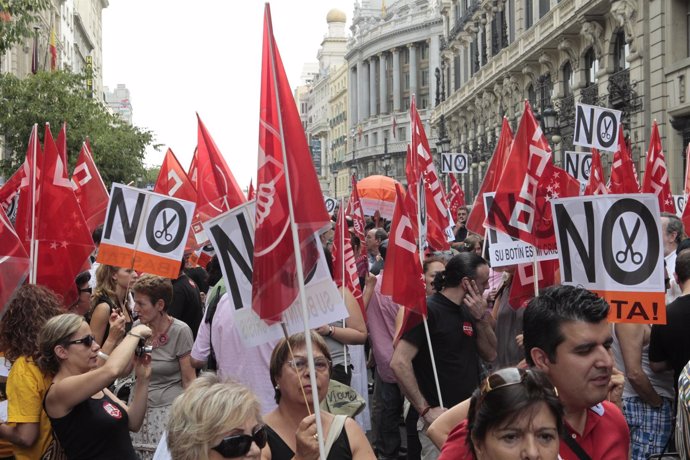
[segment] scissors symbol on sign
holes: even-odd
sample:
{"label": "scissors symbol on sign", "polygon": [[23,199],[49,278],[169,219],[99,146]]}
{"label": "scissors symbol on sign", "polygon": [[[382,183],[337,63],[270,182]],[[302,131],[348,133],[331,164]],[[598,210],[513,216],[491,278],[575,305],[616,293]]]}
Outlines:
{"label": "scissors symbol on sign", "polygon": [[642,263],[643,257],[641,252],[636,252],[633,247],[633,244],[641,224],[640,219],[637,219],[631,235],[629,235],[627,229],[623,220],[621,218],[620,225],[626,247],[625,249],[617,252],[615,258],[617,262],[622,264],[627,261],[629,252],[630,254],[631,260],[634,264],[638,265]]}
{"label": "scissors symbol on sign", "polygon": [[154,235],[156,238],[160,238],[164,237],[165,241],[169,242],[173,240],[173,235],[168,232],[168,230],[173,223],[175,222],[177,215],[173,215],[172,219],[168,223],[167,217],[167,213],[163,210],[163,229],[155,231]]}

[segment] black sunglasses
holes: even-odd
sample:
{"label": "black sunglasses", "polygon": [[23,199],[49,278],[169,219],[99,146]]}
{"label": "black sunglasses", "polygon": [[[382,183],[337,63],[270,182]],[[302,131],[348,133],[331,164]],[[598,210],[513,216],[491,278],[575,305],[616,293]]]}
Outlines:
{"label": "black sunglasses", "polygon": [[247,454],[251,448],[252,442],[256,443],[261,450],[267,443],[267,434],[265,425],[261,425],[255,429],[251,435],[244,434],[240,435],[234,435],[226,437],[216,446],[211,448],[225,458],[234,458],[243,456]]}
{"label": "black sunglasses", "polygon": [[92,289],[91,287],[87,287],[89,288],[79,289],[79,293],[83,293],[88,292],[86,293],[92,294]]}
{"label": "black sunglasses", "polygon": [[92,335],[88,335],[84,337],[83,338],[71,341],[66,342],[66,345],[78,344],[82,344],[86,346],[87,347],[91,347],[91,346],[95,341],[95,337]]}

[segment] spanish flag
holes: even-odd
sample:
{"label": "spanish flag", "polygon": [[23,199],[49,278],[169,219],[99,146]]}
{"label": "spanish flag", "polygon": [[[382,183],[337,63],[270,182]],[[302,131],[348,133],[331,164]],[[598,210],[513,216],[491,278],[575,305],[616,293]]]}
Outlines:
{"label": "spanish flag", "polygon": [[50,41],[51,66],[50,64],[51,71],[57,70],[57,56],[56,35],[54,25],[51,30]]}

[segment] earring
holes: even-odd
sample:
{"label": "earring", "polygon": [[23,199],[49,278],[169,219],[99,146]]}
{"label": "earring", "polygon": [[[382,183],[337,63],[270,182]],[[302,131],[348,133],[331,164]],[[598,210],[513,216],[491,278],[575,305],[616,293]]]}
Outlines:
{"label": "earring", "polygon": [[274,390],[280,390],[280,385],[278,384],[276,384],[274,388],[276,389]]}

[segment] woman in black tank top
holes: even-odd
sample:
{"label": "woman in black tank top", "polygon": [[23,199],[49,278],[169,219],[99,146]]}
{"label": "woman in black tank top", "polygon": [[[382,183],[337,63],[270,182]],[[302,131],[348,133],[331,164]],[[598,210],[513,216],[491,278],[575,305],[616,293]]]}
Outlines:
{"label": "woman in black tank top", "polygon": [[150,355],[144,354],[136,358],[135,372],[137,380],[131,405],[127,406],[106,388],[117,377],[126,372],[141,341],[151,337],[151,329],[144,325],[139,325],[132,330],[113,351],[103,366],[96,368],[99,346],[92,335],[90,327],[81,316],[69,313],[51,318],[42,329],[39,341],[41,355],[37,363],[42,371],[53,376],[53,383],[47,392],[44,401],[44,407],[57,438],[69,459],[137,460],[128,432],[140,429],[146,411],[148,384],[150,377]]}
{"label": "woman in black tank top", "polygon": [[[99,265],[96,271],[96,285],[92,297],[93,307],[87,318],[90,324],[94,336],[106,354],[110,353],[122,338],[123,334],[129,331],[133,325],[132,307],[129,303],[129,286],[136,280],[137,276],[133,270],[107,265]],[[114,311],[120,313],[120,321],[116,322],[118,326],[111,335],[110,317]]]}

